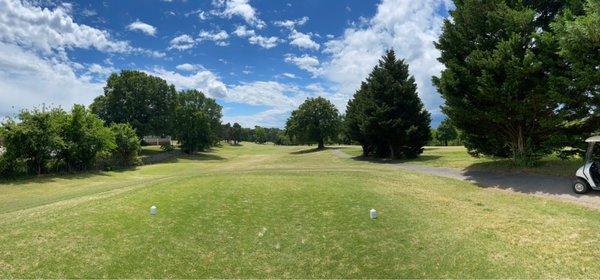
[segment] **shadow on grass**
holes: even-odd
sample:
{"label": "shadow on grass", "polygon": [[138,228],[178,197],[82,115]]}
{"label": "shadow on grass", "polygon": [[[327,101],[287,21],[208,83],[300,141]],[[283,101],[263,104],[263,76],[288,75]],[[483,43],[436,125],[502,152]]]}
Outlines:
{"label": "shadow on grass", "polygon": [[191,155],[187,154],[183,154],[161,162],[160,162],[156,164],[167,163],[176,163],[181,161],[179,160],[198,161],[222,161],[227,159],[222,157],[221,156],[209,153],[204,152],[202,153],[198,153]]}
{"label": "shadow on grass", "polygon": [[340,148],[338,147],[326,147],[322,149],[316,148],[312,148],[306,149],[290,152],[290,154],[296,155],[312,153],[324,151],[329,150],[336,150]]}
{"label": "shadow on grass", "polygon": [[440,158],[441,158],[441,156],[431,155],[422,155],[416,158],[408,159],[401,159],[379,158],[370,156],[366,156],[360,155],[361,156],[357,156],[351,157],[351,158],[358,161],[363,161],[373,163],[389,164],[408,163],[415,163],[417,164],[421,162],[434,161]]}
{"label": "shadow on grass", "polygon": [[57,173],[53,174],[33,175],[21,175],[11,178],[6,178],[0,179],[0,185],[14,186],[18,186],[23,185],[34,183],[39,184],[43,184],[55,182],[58,180],[73,180],[88,179],[93,177],[104,176],[109,176],[107,172],[117,173],[121,173],[126,172],[133,171],[137,170],[137,165],[133,167],[123,168],[114,169],[109,171],[100,170],[92,171],[86,171],[70,173]]}

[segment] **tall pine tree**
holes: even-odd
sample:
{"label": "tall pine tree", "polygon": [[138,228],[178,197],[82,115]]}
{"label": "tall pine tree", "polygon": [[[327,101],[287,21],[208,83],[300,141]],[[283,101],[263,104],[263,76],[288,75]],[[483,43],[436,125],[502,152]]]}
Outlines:
{"label": "tall pine tree", "polygon": [[363,154],[368,155],[372,153],[380,157],[403,158],[414,158],[423,152],[423,146],[430,140],[430,115],[425,109],[417,93],[417,88],[414,77],[410,76],[408,65],[402,60],[397,60],[393,50],[388,50],[348,104],[346,118],[346,127],[350,138],[361,143],[363,147]]}
{"label": "tall pine tree", "polygon": [[436,46],[441,52],[440,60],[446,67],[441,76],[432,78],[434,83],[445,100],[443,111],[464,134],[467,148],[473,153],[509,157],[521,163],[531,163],[540,155],[550,152],[554,147],[552,142],[564,120],[560,110],[563,97],[568,91],[568,85],[563,76],[566,72],[565,63],[558,55],[558,44],[551,31],[550,24],[568,3],[578,1],[547,1],[455,0],[455,9],[444,23],[443,32]]}

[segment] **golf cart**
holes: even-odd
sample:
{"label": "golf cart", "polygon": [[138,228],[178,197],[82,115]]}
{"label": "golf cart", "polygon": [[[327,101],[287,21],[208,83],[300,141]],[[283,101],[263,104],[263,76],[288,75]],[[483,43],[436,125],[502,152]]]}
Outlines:
{"label": "golf cart", "polygon": [[[586,140],[588,147],[585,159],[584,165],[577,170],[576,175],[577,179],[573,185],[573,189],[575,193],[582,194],[587,192],[590,190],[600,190],[600,136],[594,136]],[[594,149],[595,145],[596,147],[595,151]]]}

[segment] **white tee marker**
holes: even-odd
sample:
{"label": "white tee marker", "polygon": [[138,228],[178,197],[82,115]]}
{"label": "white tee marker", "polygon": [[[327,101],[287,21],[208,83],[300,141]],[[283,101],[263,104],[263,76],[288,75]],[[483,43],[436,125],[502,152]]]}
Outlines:
{"label": "white tee marker", "polygon": [[154,205],[153,204],[150,208],[150,214],[152,215],[156,215],[157,213],[157,207]]}
{"label": "white tee marker", "polygon": [[369,212],[371,220],[372,219],[376,219],[378,216],[378,214],[376,210],[375,209],[371,209]]}

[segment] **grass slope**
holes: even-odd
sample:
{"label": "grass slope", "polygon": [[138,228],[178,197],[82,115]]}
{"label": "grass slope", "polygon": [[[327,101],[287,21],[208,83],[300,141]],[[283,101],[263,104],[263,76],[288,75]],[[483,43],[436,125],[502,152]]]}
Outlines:
{"label": "grass slope", "polygon": [[[514,165],[511,159],[496,158],[483,156],[478,158],[470,156],[467,151],[463,146],[431,146],[426,148],[420,157],[409,161],[419,164],[436,167],[448,167],[461,169],[482,170],[486,170],[504,172],[521,172],[560,176],[563,177],[574,177],[576,170],[583,164],[583,160],[579,158],[573,158],[565,160],[561,159],[554,155],[543,157],[536,166],[530,167],[519,167]],[[341,148],[347,153],[353,156],[361,156],[362,152],[361,148],[357,146],[346,147]]]}
{"label": "grass slope", "polygon": [[[136,170],[67,177],[49,177],[0,185],[0,278],[263,278],[267,277],[322,278],[386,278],[449,277],[453,278],[556,277],[599,278],[600,270],[596,263],[600,255],[600,217],[596,211],[559,201],[480,188],[465,182],[405,172],[378,164],[337,158],[329,151],[300,153],[301,147],[276,147],[244,143],[238,147],[226,146],[204,155],[177,159],[167,163],[141,167]],[[380,211],[380,218],[374,221],[368,219],[368,210],[373,207]],[[147,212],[152,204],[158,205],[158,215],[152,218]]]}

